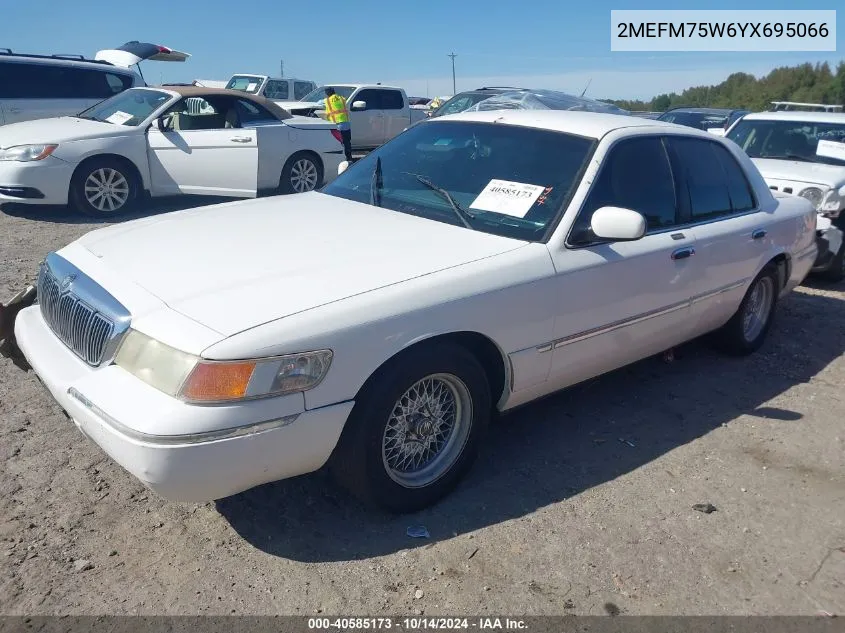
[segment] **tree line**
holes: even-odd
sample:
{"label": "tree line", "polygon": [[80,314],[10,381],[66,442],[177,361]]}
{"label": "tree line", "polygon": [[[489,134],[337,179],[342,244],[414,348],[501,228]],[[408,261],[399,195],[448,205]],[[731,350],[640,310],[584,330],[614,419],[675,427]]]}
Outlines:
{"label": "tree line", "polygon": [[792,67],[779,67],[759,79],[750,74],[739,72],[731,74],[727,79],[717,85],[691,87],[680,93],[660,94],[649,101],[635,100],[605,100],[627,110],[636,111],[664,111],[672,106],[689,106],[744,109],[756,111],[767,110],[771,101],[786,101],[820,103],[832,105],[845,105],[845,61],[840,61],[834,74],[827,62],[816,64],[807,63]]}

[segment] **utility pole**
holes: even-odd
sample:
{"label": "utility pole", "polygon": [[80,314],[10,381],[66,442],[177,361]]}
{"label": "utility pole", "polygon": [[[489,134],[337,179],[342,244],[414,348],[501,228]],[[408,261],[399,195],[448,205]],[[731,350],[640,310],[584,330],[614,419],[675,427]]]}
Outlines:
{"label": "utility pole", "polygon": [[284,61],[282,60],[280,60],[280,77],[283,78],[284,76]]}
{"label": "utility pole", "polygon": [[453,95],[456,94],[456,90],[455,67],[455,58],[457,55],[453,52],[447,56],[451,58],[452,65],[453,83]]}

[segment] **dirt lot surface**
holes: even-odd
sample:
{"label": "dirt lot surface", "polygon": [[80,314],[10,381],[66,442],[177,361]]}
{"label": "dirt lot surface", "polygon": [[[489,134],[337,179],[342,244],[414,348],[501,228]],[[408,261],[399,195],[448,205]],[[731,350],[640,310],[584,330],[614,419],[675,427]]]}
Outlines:
{"label": "dirt lot surface", "polygon": [[[672,364],[656,358],[581,386],[506,417],[492,429],[483,454],[467,481],[439,506],[409,518],[370,513],[335,488],[322,473],[269,485],[212,505],[164,503],[104,455],[63,416],[35,378],[0,358],[0,613],[7,614],[500,614],[845,614],[845,288],[810,282],[784,301],[767,345],[752,358],[725,359],[698,342],[683,347]],[[95,227],[65,212],[0,211],[0,296],[7,298],[31,276],[41,256]],[[431,539],[410,539],[405,530],[414,524],[427,526]],[[691,509],[697,503],[712,503],[718,511],[707,514]]]}

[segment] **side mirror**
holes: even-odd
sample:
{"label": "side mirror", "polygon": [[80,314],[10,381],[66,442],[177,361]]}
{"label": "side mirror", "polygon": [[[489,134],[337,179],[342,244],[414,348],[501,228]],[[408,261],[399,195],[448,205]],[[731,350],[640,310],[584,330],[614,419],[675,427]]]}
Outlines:
{"label": "side mirror", "polygon": [[346,171],[350,165],[350,161],[343,161],[339,164],[338,169],[338,175],[340,175]]}
{"label": "side mirror", "polygon": [[367,107],[367,102],[365,101],[359,101],[361,100],[353,102],[352,107],[353,110],[365,110]]}
{"label": "side mirror", "polygon": [[162,133],[167,132],[172,130],[171,123],[172,125],[172,116],[162,115],[155,120],[154,124],[157,129]]}
{"label": "side mirror", "polygon": [[646,231],[647,225],[645,217],[638,212],[627,208],[613,207],[608,206],[597,209],[593,214],[591,220],[591,230],[596,237],[615,241],[634,241],[642,238]]}

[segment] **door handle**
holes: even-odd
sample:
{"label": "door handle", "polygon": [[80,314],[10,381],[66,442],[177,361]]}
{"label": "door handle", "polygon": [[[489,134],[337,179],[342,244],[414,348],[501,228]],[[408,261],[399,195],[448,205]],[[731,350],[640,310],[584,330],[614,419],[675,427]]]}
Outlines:
{"label": "door handle", "polygon": [[763,229],[758,229],[752,232],[752,239],[757,240],[764,238],[767,234],[767,233],[768,232]]}
{"label": "door handle", "polygon": [[252,142],[252,138],[250,137],[234,137],[230,139],[231,142],[240,143],[247,143]]}
{"label": "door handle", "polygon": [[674,251],[671,255],[672,260],[679,260],[688,258],[695,254],[694,248],[690,247],[685,247]]}

